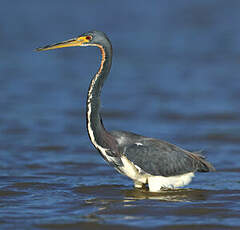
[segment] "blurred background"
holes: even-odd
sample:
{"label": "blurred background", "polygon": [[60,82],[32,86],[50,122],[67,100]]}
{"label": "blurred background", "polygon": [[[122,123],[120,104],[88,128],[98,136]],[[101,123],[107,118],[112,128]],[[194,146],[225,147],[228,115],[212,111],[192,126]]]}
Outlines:
{"label": "blurred background", "polygon": [[[240,159],[240,117],[239,90],[240,32],[239,28],[240,14],[240,2],[236,0],[168,1],[102,1],[93,0],[89,1],[10,1],[2,0],[0,10],[0,203],[0,229],[25,229],[70,229],[117,228],[121,229],[125,226],[131,229],[142,227],[152,228],[167,227],[164,229],[192,229],[193,223],[197,229],[239,229],[240,195],[239,165]],[[118,174],[105,163],[89,141],[85,125],[85,104],[87,91],[90,80],[97,70],[100,60],[100,52],[95,48],[70,48],[38,53],[33,49],[75,37],[90,30],[100,30],[105,32],[112,42],[114,55],[112,69],[102,93],[102,113],[105,127],[110,130],[126,130],[168,141],[190,150],[203,150],[209,161],[214,164],[219,172],[210,174],[198,174],[188,189],[154,196],[150,194],[134,190],[130,180]]]}

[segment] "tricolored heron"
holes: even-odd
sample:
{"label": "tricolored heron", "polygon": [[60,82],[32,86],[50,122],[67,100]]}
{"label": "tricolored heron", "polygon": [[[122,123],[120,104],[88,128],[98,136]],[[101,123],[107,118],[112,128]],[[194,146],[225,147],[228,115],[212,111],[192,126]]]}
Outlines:
{"label": "tricolored heron", "polygon": [[147,137],[124,131],[107,131],[104,127],[100,113],[100,100],[101,90],[110,70],[112,62],[112,48],[111,43],[107,36],[102,32],[98,31],[92,31],[83,34],[78,37],[52,45],[49,45],[42,48],[38,48],[37,51],[41,51],[66,47],[81,46],[94,46],[100,49],[102,56],[101,62],[98,71],[91,81],[88,92],[87,103],[87,128],[90,140],[106,161],[115,168],[118,172],[131,178],[134,182],[135,188],[141,188],[148,183],[149,192],[157,192],[165,188],[175,188],[184,186],[189,184],[196,171],[203,172],[215,171],[214,167],[200,154],[193,153],[161,140]]}

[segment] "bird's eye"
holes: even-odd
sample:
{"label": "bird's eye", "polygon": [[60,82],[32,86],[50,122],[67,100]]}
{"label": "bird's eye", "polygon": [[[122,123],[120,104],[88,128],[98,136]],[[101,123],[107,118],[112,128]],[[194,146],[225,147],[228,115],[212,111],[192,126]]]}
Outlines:
{"label": "bird's eye", "polygon": [[87,36],[86,37],[87,40],[92,40],[92,36],[89,35]]}

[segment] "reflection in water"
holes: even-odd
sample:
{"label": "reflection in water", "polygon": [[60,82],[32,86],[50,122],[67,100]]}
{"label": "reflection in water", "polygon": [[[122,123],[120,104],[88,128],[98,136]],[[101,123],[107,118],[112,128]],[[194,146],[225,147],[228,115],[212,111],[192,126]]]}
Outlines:
{"label": "reflection in water", "polygon": [[145,199],[149,199],[163,201],[182,202],[182,201],[187,202],[203,200],[206,200],[208,191],[203,190],[189,189],[184,189],[164,190],[158,193],[153,193],[146,191],[138,189],[134,189],[132,190],[125,190],[123,191],[126,198],[125,200],[124,198],[124,202],[128,202]]}
{"label": "reflection in water", "polygon": [[[82,216],[83,220],[98,223],[105,223],[111,221],[122,223],[125,221],[136,223],[140,223],[150,216],[156,216],[156,218],[167,214],[171,215],[173,211],[184,213],[186,205],[191,205],[194,211],[196,206],[192,206],[195,202],[204,201],[208,200],[208,197],[213,193],[209,190],[191,189],[186,189],[164,190],[158,193],[152,193],[146,190],[134,189],[127,189],[119,185],[101,185],[99,186],[79,187],[74,190],[81,195],[86,195],[87,199],[84,201],[85,205],[85,210],[90,210],[88,214]],[[161,203],[164,205],[164,209],[158,209],[162,206]],[[88,199],[91,193],[92,198]],[[144,213],[148,213],[147,217]],[[180,203],[183,202],[183,207]]]}
{"label": "reflection in water", "polygon": [[[91,199],[87,199],[84,201],[86,206],[90,206],[97,207],[97,212],[108,212],[111,207],[115,205],[119,206],[123,205],[123,207],[135,207],[137,204],[133,202],[140,200],[154,200],[170,202],[192,202],[208,200],[207,199],[211,192],[207,190],[193,189],[188,188],[184,189],[164,190],[158,193],[152,193],[146,190],[136,189],[127,190],[129,189],[123,189],[119,186],[110,186],[102,185],[100,186],[91,186],[82,188],[78,187],[75,191],[82,194],[89,195],[89,193],[95,197]],[[91,216],[92,219],[92,213]]]}
{"label": "reflection in water", "polygon": [[194,189],[189,188],[183,189],[167,189],[157,193],[152,193],[145,189],[125,189],[119,185],[99,185],[101,186],[96,186],[80,187],[73,189],[78,193],[84,194],[89,196],[91,193],[95,198],[85,200],[85,205],[93,205],[98,207],[98,210],[104,210],[110,205],[117,203],[117,204],[121,203],[125,206],[132,206],[131,202],[134,202],[138,200],[155,200],[171,202],[187,202],[202,201],[206,200],[211,193],[212,192],[208,190]]}

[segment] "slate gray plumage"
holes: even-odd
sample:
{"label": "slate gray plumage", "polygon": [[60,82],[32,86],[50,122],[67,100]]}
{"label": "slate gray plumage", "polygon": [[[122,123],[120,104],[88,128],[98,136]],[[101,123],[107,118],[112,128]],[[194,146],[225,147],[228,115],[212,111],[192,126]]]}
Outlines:
{"label": "slate gray plumage", "polygon": [[206,161],[202,155],[198,154],[192,153],[167,142],[160,140],[146,137],[132,133],[128,132],[120,131],[112,131],[111,134],[115,137],[118,142],[118,149],[131,161],[146,172],[152,175],[159,175],[167,177],[170,176],[174,176],[196,171],[201,172],[207,172],[215,170],[211,164]]}

